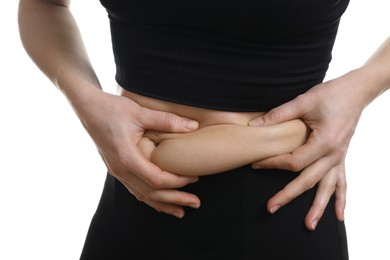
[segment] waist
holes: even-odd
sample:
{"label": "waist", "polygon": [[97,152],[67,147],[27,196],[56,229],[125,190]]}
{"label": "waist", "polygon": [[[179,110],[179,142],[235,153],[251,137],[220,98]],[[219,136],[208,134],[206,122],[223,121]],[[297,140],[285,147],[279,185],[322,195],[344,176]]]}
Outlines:
{"label": "waist", "polygon": [[186,105],[163,100],[158,99],[138,94],[134,92],[125,89],[118,84],[118,93],[122,96],[129,98],[140,105],[141,107],[145,107],[154,110],[168,112],[173,113],[180,116],[198,121],[200,128],[207,126],[221,124],[232,124],[247,125],[249,121],[263,114],[263,111],[255,112],[239,112],[219,110],[210,109]]}

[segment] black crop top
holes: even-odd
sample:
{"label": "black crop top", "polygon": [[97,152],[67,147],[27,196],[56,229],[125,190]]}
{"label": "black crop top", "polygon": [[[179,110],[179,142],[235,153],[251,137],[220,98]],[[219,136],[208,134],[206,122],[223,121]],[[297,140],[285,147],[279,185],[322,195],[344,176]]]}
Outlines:
{"label": "black crop top", "polygon": [[110,19],[112,41],[116,67],[116,81],[124,88],[139,94],[177,103],[220,110],[239,111],[266,111],[292,99],[317,84],[323,81],[331,59],[331,54],[337,31],[340,18],[347,7],[349,0],[117,0],[100,0],[107,11]]}

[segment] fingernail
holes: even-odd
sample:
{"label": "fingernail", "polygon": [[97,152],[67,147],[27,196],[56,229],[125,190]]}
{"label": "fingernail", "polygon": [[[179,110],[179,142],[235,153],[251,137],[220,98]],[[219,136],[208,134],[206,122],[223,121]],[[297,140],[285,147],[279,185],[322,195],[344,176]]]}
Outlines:
{"label": "fingernail", "polygon": [[178,218],[182,219],[184,216],[184,212],[178,211],[177,211],[172,214]]}
{"label": "fingernail", "polygon": [[318,223],[318,220],[316,219],[314,220],[313,221],[311,226],[313,231],[314,230],[315,230]]}
{"label": "fingernail", "polygon": [[191,183],[195,183],[199,181],[199,178],[194,178],[189,182]]}
{"label": "fingernail", "polygon": [[278,204],[274,206],[270,209],[270,213],[273,214],[282,206]]}
{"label": "fingernail", "polygon": [[199,125],[198,122],[191,120],[188,119],[184,119],[183,122],[185,127],[190,130],[194,130],[198,128]]}
{"label": "fingernail", "polygon": [[200,204],[199,203],[192,203],[188,205],[192,208],[198,209],[200,206]]}
{"label": "fingernail", "polygon": [[256,126],[254,127],[258,126],[262,126],[260,125],[264,124],[264,119],[262,118],[258,118],[249,122],[249,126]]}

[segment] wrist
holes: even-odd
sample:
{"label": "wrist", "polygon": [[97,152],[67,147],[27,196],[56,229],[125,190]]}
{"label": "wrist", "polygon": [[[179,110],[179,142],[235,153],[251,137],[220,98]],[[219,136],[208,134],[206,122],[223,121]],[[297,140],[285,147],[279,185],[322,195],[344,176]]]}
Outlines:
{"label": "wrist", "polygon": [[365,65],[361,67],[350,72],[357,75],[358,84],[356,84],[358,89],[354,92],[361,95],[363,99],[364,107],[368,105],[379,96],[389,88],[390,84],[389,72],[386,72],[384,69],[369,65]]}
{"label": "wrist", "polygon": [[97,105],[102,103],[102,97],[107,93],[105,93],[99,88],[92,86],[83,85],[83,88],[80,88],[78,92],[70,95],[66,95],[67,99],[79,118],[83,117],[87,114],[89,110]]}
{"label": "wrist", "polygon": [[357,69],[364,77],[365,83],[367,85],[369,92],[368,96],[369,98],[368,102],[370,103],[372,101],[377,97],[390,88],[390,36],[377,50],[368,60],[361,68]]}
{"label": "wrist", "polygon": [[90,104],[94,103],[96,104],[96,100],[103,92],[98,79],[95,73],[88,65],[83,68],[75,68],[72,66],[67,66],[63,65],[57,72],[56,84],[58,88],[63,94],[67,99],[70,104],[78,116],[83,110],[86,107]]}
{"label": "wrist", "polygon": [[58,87],[63,94],[66,98],[74,111],[81,120],[87,114],[91,107],[95,106],[100,103],[102,98],[106,93],[103,92],[99,84],[93,83],[89,81],[80,79],[73,78],[72,80],[68,81],[58,84]]}

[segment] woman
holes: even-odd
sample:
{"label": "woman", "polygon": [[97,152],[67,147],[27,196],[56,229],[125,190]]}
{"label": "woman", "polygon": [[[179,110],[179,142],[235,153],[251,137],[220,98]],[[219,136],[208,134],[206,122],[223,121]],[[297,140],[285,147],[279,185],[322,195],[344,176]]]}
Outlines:
{"label": "woman", "polygon": [[[164,70],[163,76],[172,76],[171,67],[160,66],[158,59],[153,60],[154,64],[143,64],[142,56],[152,55],[154,46],[142,45],[154,43],[142,29],[131,27],[131,31],[139,36],[140,42],[129,42],[126,38],[114,44],[118,68],[119,82],[127,89],[121,97],[108,95],[99,91],[99,84],[84,52],[74,24],[64,1],[21,1],[21,30],[26,48],[42,69],[65,93],[96,143],[110,171],[116,178],[108,177],[101,205],[91,228],[84,252],[85,259],[94,254],[106,258],[158,256],[162,258],[214,259],[247,257],[270,259],[284,259],[288,256],[312,259],[326,249],[325,259],[346,259],[345,237],[337,233],[343,231],[342,223],[336,222],[332,208],[328,207],[322,220],[323,229],[320,225],[315,233],[307,234],[299,224],[311,203],[315,190],[311,190],[299,197],[274,216],[267,216],[263,207],[270,196],[295,177],[290,172],[273,170],[255,173],[249,167],[242,167],[231,172],[203,178],[197,184],[187,185],[182,191],[174,190],[198,179],[172,175],[159,169],[143,158],[136,145],[143,135],[145,129],[178,132],[194,130],[194,123],[168,114],[146,109],[166,103],[141,95],[139,100],[134,99],[135,92],[158,96],[158,86],[150,84],[145,76],[136,86],[125,84],[132,69],[130,59],[138,62],[137,78],[151,71],[141,69],[148,67]],[[236,80],[236,67],[227,60],[204,59],[205,51],[173,57],[184,62],[187,57],[200,58],[180,72],[183,79],[176,79],[183,85],[195,75],[202,76],[201,63],[213,72],[206,71],[204,87],[226,83],[224,97],[235,95],[237,100],[246,100],[236,107],[229,99],[216,99],[215,92],[207,102],[192,99],[192,95],[169,98],[184,102],[185,108],[197,113],[197,106],[208,106],[214,111],[201,115],[214,124],[221,124],[219,118],[230,118],[233,113],[225,111],[239,111],[247,117],[249,111],[266,111],[288,100],[294,100],[272,111],[263,118],[266,124],[301,116],[313,131],[308,143],[290,156],[293,163],[285,155],[264,161],[256,166],[304,170],[298,177],[267,204],[272,212],[321,180],[313,207],[306,220],[306,224],[313,229],[321,215],[321,211],[333,190],[325,188],[329,183],[343,185],[343,158],[349,141],[363,107],[388,86],[388,44],[362,68],[338,79],[313,88],[306,82],[306,89],[299,88],[289,93],[285,88],[281,99],[267,104],[268,99],[259,101],[259,95],[254,98],[237,95],[254,92],[238,92],[228,85]],[[282,10],[285,22],[270,17],[266,8],[263,15],[271,21],[272,27],[263,27],[266,37],[262,56],[267,62],[259,69],[270,73],[282,82],[291,77],[272,74],[283,64],[296,68],[295,74],[311,68],[318,74],[318,67],[301,64],[291,41],[281,49],[275,48],[274,28],[278,29],[276,36],[288,34],[290,29],[299,30],[307,21],[299,20],[291,24],[295,17],[288,10],[298,11],[295,6],[273,6]],[[217,44],[231,31],[230,24],[218,23],[217,34],[198,35],[198,30],[176,34],[182,25],[160,24],[161,39],[171,32],[181,40],[202,40],[224,47],[222,53],[232,55],[236,42]],[[114,41],[127,36],[120,31],[131,22],[125,19],[118,24],[121,10],[138,13],[135,17],[142,20],[152,7],[140,4],[139,8],[122,8],[119,2],[106,3],[112,17]],[[200,209],[191,212],[180,222],[155,213],[126,194],[126,190],[117,180],[141,200],[158,210],[182,217],[185,211],[177,205],[199,207],[200,202],[194,193],[201,197],[203,204]],[[346,1],[339,1],[329,18],[333,22],[324,46],[308,44],[312,50],[325,47],[325,53],[329,54],[339,18],[346,7]],[[161,14],[172,23],[177,19],[194,18],[191,14],[196,4],[175,7],[188,12],[178,13],[172,12],[170,4],[155,7],[157,20]],[[251,68],[258,63],[247,63],[253,41],[246,38],[246,46],[236,58],[246,58],[238,64],[248,64],[240,73],[248,84],[237,79],[242,86],[250,85]],[[230,14],[229,10],[242,11],[241,16],[245,21],[233,20],[239,26],[232,31],[239,32],[243,22],[249,25],[253,16],[243,14],[252,14],[251,5],[238,6],[230,5],[222,14]],[[340,124],[331,125],[327,120],[336,113],[338,121],[349,124],[340,139],[330,143],[323,152],[321,143],[333,138]],[[262,82],[260,76],[260,89],[266,98],[277,96],[282,92],[265,89],[264,84],[274,86],[280,84],[267,77],[267,83]],[[359,94],[352,98],[348,91],[354,82],[359,82]],[[340,114],[340,96],[350,98],[343,104],[346,113]],[[338,213],[343,207],[343,189],[340,187]],[[325,54],[321,59],[320,75],[324,73],[324,64],[329,56]],[[196,46],[192,50],[201,50],[205,42],[189,41]],[[207,9],[202,20],[214,24],[213,15],[207,15]],[[289,52],[286,62],[275,51]],[[176,106],[176,102],[168,102],[167,112]],[[221,49],[215,48],[215,55],[221,59]],[[316,56],[305,56],[302,61],[307,62]],[[321,5],[307,8],[324,11]],[[146,20],[149,31],[155,23]],[[275,250],[275,244],[283,244],[282,250]],[[167,54],[172,54],[171,46],[166,45]],[[116,216],[112,219],[110,215],[114,206]],[[144,250],[149,242],[154,250]],[[313,43],[309,38],[302,36],[306,43]],[[135,47],[135,53],[131,53],[131,44]],[[297,80],[301,82],[309,80],[304,77]],[[194,23],[185,28],[195,29]],[[220,10],[219,5],[208,8]],[[259,125],[259,119],[250,124]],[[115,194],[115,203],[109,203]],[[292,98],[307,91],[297,99]],[[315,75],[315,82],[322,77]],[[167,91],[170,96],[177,92]],[[330,110],[329,114],[319,113]],[[293,27],[282,28],[287,24]],[[174,111],[181,115],[182,110]],[[157,42],[162,45],[168,42]]]}

